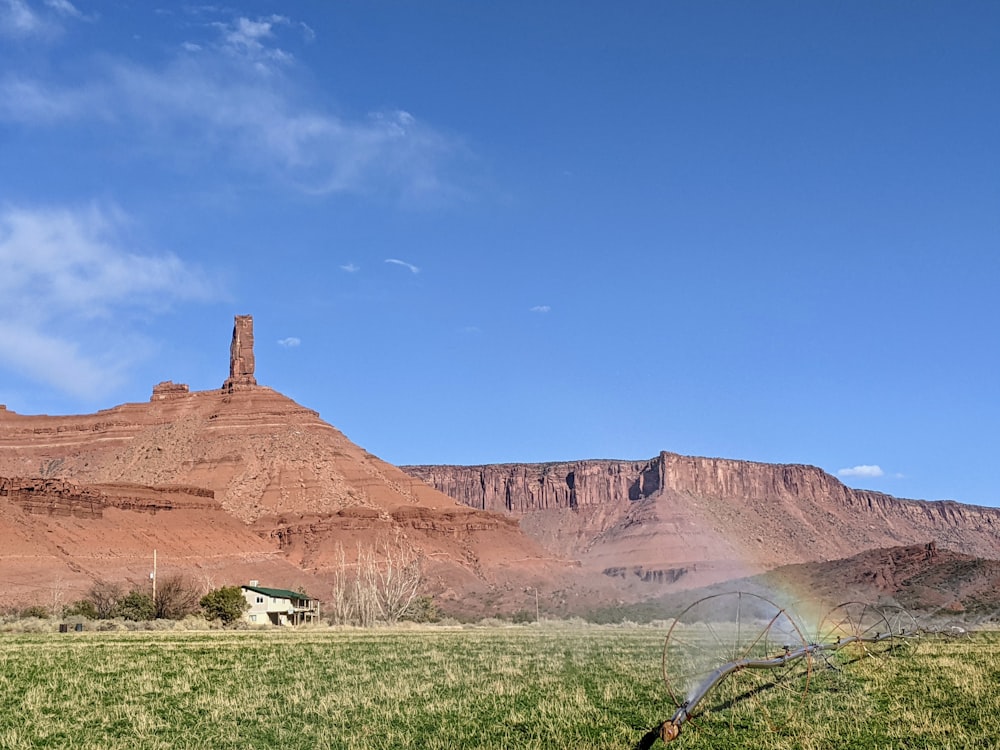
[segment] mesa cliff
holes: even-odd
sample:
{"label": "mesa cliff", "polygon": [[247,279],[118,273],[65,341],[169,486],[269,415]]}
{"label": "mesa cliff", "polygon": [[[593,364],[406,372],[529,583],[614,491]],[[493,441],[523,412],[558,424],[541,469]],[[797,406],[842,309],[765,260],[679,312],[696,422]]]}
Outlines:
{"label": "mesa cliff", "polygon": [[475,466],[407,466],[402,469],[470,507],[506,513],[519,520],[521,527],[554,552],[576,557],[607,575],[647,582],[698,582],[734,572],[749,574],[791,563],[839,559],[866,550],[934,541],[945,548],[980,557],[1000,559],[1000,509],[972,506],[950,501],[933,502],[901,499],[882,493],[850,488],[814,466],[769,464],[728,459],[693,457],[666,452],[645,461],[596,460],[539,464],[506,464]]}

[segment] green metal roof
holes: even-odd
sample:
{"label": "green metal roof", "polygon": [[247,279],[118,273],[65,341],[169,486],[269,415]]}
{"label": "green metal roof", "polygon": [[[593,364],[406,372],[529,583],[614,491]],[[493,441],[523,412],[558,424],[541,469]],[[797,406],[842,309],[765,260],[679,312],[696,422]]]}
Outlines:
{"label": "green metal roof", "polygon": [[241,588],[259,593],[270,597],[277,598],[304,600],[312,599],[309,595],[299,592],[284,589],[270,588],[255,586],[243,585]]}

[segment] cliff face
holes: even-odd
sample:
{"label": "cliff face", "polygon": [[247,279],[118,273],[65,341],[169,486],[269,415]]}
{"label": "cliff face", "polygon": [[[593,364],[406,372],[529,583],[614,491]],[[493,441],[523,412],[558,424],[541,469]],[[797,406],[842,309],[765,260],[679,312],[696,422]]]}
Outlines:
{"label": "cliff face", "polygon": [[157,488],[128,484],[117,484],[82,486],[53,478],[30,478],[0,477],[0,496],[28,513],[38,515],[72,516],[80,518],[102,518],[107,508],[151,513],[174,510],[198,510],[221,511],[212,491],[201,488],[174,486]]}
{"label": "cliff face", "polygon": [[522,527],[554,551],[578,556],[610,575],[674,582],[696,570],[727,563],[742,565],[746,574],[788,563],[844,558],[866,549],[937,541],[942,547],[981,557],[1000,559],[1000,510],[948,502],[932,502],[900,499],[881,493],[851,489],[815,466],[779,465],[725,459],[693,457],[664,452],[646,462],[601,460],[543,464],[515,464],[472,466],[410,466],[403,469],[470,507],[507,513],[519,518]]}
{"label": "cliff face", "polygon": [[694,495],[737,498],[752,502],[793,501],[853,508],[864,513],[883,513],[940,518],[942,522],[965,526],[981,524],[1000,527],[1000,510],[956,503],[904,500],[879,492],[851,489],[819,468],[806,465],[770,464],[727,459],[694,457],[664,452],[647,461],[592,460],[538,464],[502,464],[475,466],[405,466],[400,468],[470,507],[519,515],[541,510],[571,509],[647,499],[666,490]]}

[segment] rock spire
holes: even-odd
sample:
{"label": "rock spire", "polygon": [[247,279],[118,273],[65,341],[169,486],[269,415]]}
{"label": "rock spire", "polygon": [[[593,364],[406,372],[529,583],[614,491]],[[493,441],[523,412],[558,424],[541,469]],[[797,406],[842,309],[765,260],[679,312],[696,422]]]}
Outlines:
{"label": "rock spire", "polygon": [[234,321],[234,326],[230,354],[230,375],[223,385],[223,390],[229,392],[246,389],[258,385],[254,376],[255,362],[253,347],[253,315],[236,315]]}

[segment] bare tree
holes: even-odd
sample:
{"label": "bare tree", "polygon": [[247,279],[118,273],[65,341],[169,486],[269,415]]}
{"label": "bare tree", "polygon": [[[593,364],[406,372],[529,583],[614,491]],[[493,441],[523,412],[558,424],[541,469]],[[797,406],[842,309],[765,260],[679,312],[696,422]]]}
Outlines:
{"label": "bare tree", "polygon": [[203,595],[218,588],[216,585],[214,576],[208,573],[203,573],[201,577],[201,584],[200,593]]}
{"label": "bare tree", "polygon": [[99,580],[93,584],[88,593],[87,597],[94,605],[98,619],[108,619],[112,618],[119,602],[124,596],[122,585]]}
{"label": "bare tree", "polygon": [[157,586],[155,605],[155,618],[160,619],[182,619],[187,615],[195,613],[200,609],[199,601],[201,597],[198,588],[185,577],[179,574],[175,574],[164,579]]}
{"label": "bare tree", "polygon": [[51,604],[50,611],[54,617],[61,617],[65,606],[64,600],[66,588],[66,584],[62,576],[58,576],[51,588]]}
{"label": "bare tree", "polygon": [[377,593],[381,618],[390,623],[395,623],[407,612],[415,598],[423,578],[422,561],[411,545],[406,545],[402,536],[397,530],[393,538],[377,540],[378,550],[382,559],[378,569],[378,580]]}
{"label": "bare tree", "polygon": [[336,624],[353,623],[367,628],[379,621],[395,624],[413,605],[423,580],[422,558],[412,546],[408,544],[398,530],[392,538],[380,536],[371,547],[358,542],[356,562],[351,571],[342,545],[338,544],[335,554],[336,561],[329,614],[331,621]]}
{"label": "bare tree", "polygon": [[349,624],[354,618],[354,602],[348,587],[347,565],[345,552],[342,544],[338,542],[336,548],[337,565],[334,570],[334,576],[330,609],[330,619],[335,624]]}
{"label": "bare tree", "polygon": [[353,595],[354,614],[359,625],[366,627],[373,625],[380,616],[380,599],[378,590],[379,582],[379,572],[373,549],[369,547],[363,547],[359,541],[356,572],[354,580]]}

